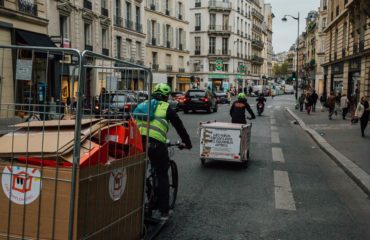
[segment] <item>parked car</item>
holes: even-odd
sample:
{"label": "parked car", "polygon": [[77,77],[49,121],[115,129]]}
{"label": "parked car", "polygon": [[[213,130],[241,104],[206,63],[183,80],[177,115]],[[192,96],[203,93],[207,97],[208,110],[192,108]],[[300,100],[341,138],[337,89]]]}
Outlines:
{"label": "parked car", "polygon": [[294,94],[294,89],[293,85],[285,85],[284,89],[284,93],[287,94]]}
{"label": "parked car", "polygon": [[134,95],[128,93],[124,91],[118,91],[114,92],[109,92],[105,93],[100,97],[95,106],[95,114],[101,117],[110,118],[110,116],[118,116],[123,119],[129,118],[131,113],[137,106],[138,102]]}
{"label": "parked car", "polygon": [[172,98],[177,101],[178,105],[177,106],[177,110],[183,110],[183,108],[185,100],[185,92],[177,91],[179,92],[172,92],[171,95]]}
{"label": "parked car", "polygon": [[229,104],[230,102],[228,98],[226,93],[222,91],[217,91],[219,92],[214,92],[214,93],[216,97],[218,105],[219,104]]}
{"label": "parked car", "polygon": [[191,110],[195,111],[200,110],[204,110],[211,114],[212,109],[214,111],[212,112],[217,112],[218,108],[217,101],[215,96],[212,92],[204,90],[200,90],[192,89],[193,90],[188,90],[185,95],[185,100],[183,108],[184,112],[184,113],[188,113]]}
{"label": "parked car", "polygon": [[253,93],[258,96],[262,93],[263,89],[263,86],[261,85],[254,85],[253,88]]}
{"label": "parked car", "polygon": [[139,103],[143,102],[148,99],[148,92],[146,91],[135,91],[137,98],[137,99]]}

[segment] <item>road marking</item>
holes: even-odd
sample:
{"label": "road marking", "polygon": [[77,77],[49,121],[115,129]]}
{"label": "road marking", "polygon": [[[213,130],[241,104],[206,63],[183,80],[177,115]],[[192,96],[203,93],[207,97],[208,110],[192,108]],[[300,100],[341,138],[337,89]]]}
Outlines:
{"label": "road marking", "polygon": [[280,109],[282,107],[279,105],[274,107],[276,108],[274,109]]}
{"label": "road marking", "polygon": [[279,133],[277,132],[271,132],[271,142],[274,143],[280,143]]}
{"label": "road marking", "polygon": [[277,124],[276,123],[276,119],[272,118],[270,120],[271,125]]}
{"label": "road marking", "polygon": [[273,107],[270,105],[266,107],[269,109]]}
{"label": "road marking", "polygon": [[274,162],[278,162],[285,163],[285,159],[281,148],[273,147],[272,150],[272,158]]}
{"label": "road marking", "polygon": [[292,191],[288,173],[289,172],[285,171],[274,170],[274,177],[275,199],[275,208],[284,210],[295,211],[296,209],[295,203]]}
{"label": "road marking", "polygon": [[275,126],[271,126],[271,131],[275,131],[279,129]]}

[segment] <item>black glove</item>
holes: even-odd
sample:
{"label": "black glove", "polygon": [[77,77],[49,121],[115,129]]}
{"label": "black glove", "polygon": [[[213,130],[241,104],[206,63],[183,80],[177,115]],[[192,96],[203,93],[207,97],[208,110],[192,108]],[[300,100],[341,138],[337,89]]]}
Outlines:
{"label": "black glove", "polygon": [[189,149],[189,151],[192,147],[192,144],[191,143],[189,144],[182,143],[179,145],[179,149]]}

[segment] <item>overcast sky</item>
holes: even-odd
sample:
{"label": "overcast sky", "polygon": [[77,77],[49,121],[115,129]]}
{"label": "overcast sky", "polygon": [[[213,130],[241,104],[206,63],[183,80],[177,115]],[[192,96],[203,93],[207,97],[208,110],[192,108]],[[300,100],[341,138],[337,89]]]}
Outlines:
{"label": "overcast sky", "polygon": [[312,10],[317,10],[320,5],[320,0],[266,0],[265,3],[271,3],[273,12],[275,16],[273,23],[273,44],[274,52],[277,53],[288,50],[297,39],[297,21],[289,17],[287,22],[281,22],[282,17],[286,14],[292,15],[296,17],[298,14],[298,10],[300,13],[300,32],[304,31],[305,25],[305,19],[308,13]]}

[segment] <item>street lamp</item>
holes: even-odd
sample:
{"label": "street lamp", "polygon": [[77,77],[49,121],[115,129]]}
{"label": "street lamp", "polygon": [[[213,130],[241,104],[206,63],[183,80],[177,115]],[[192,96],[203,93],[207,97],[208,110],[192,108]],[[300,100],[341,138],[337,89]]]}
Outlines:
{"label": "street lamp", "polygon": [[298,17],[296,17],[289,15],[285,15],[282,19],[283,22],[285,22],[289,19],[287,19],[288,16],[295,20],[297,20],[298,24],[298,34],[297,38],[296,53],[297,56],[295,57],[297,58],[296,63],[297,61],[296,70],[297,77],[296,82],[296,91],[295,95],[296,101],[298,98],[298,88],[299,72],[299,68],[298,64],[299,64],[298,58],[299,60],[299,55],[298,51],[299,47],[299,40],[300,32],[299,28],[300,22],[300,14],[298,11]]}

